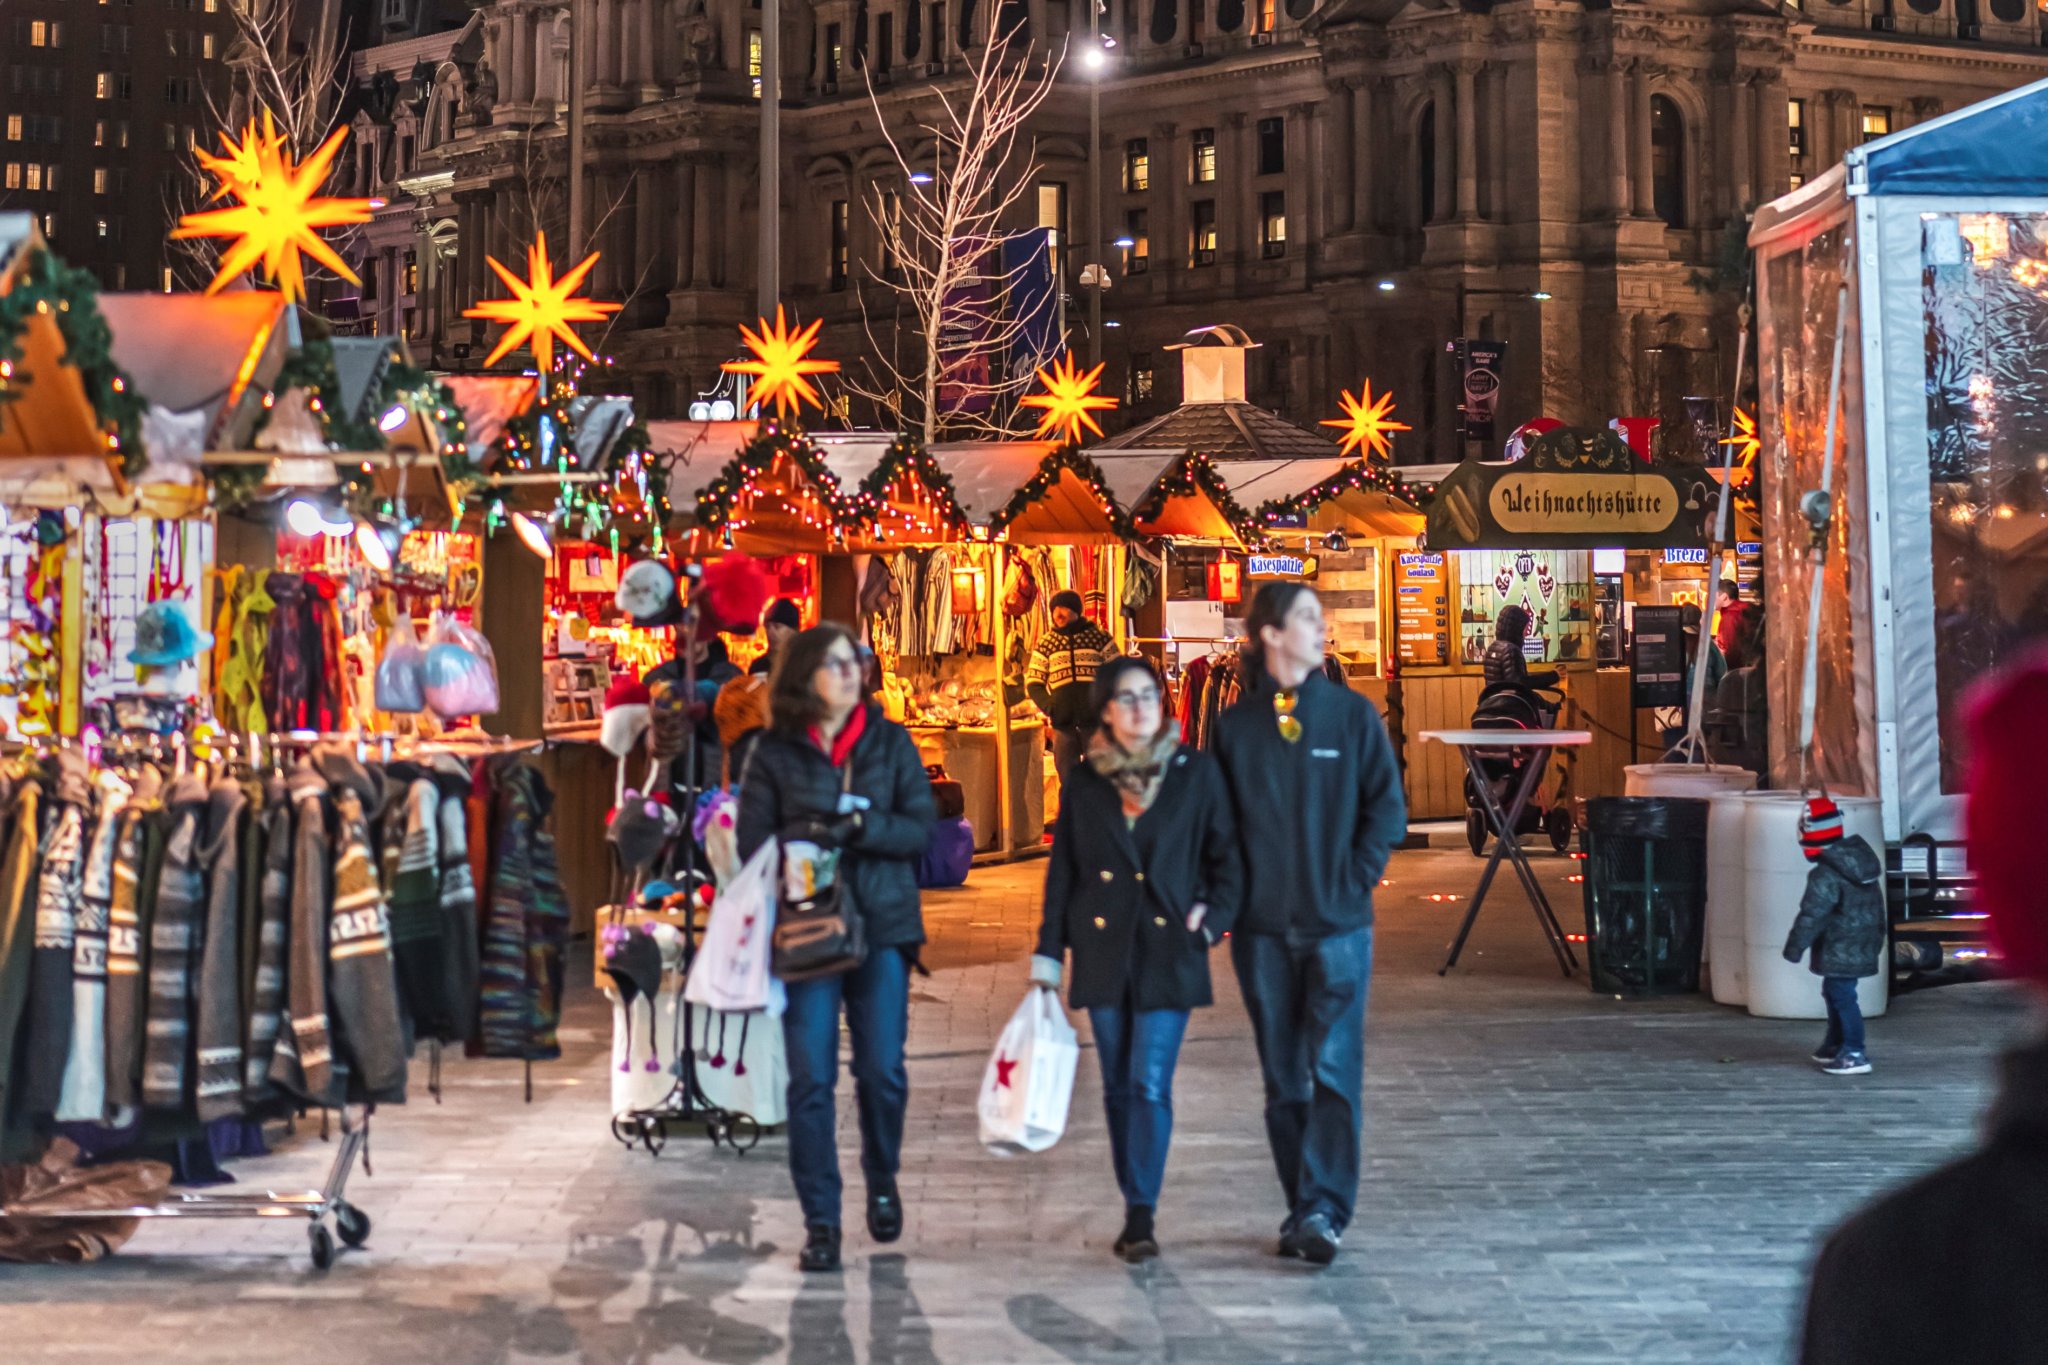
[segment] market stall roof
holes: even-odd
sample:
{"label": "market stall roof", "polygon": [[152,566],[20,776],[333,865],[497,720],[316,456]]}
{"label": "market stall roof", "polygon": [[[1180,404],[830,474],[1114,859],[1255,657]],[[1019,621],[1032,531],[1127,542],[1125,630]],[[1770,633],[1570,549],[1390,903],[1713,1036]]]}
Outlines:
{"label": "market stall roof", "polygon": [[934,460],[951,480],[956,500],[972,524],[1022,544],[1117,544],[1127,537],[1128,522],[1110,494],[1100,469],[1084,453],[1045,440],[950,442],[931,451]]}
{"label": "market stall roof", "polygon": [[1240,502],[1232,496],[1227,478],[1203,456],[1182,448],[1120,449],[1090,453],[1118,505],[1126,512],[1139,534],[1194,540],[1227,542],[1242,547],[1258,537]]}
{"label": "market stall roof", "polygon": [[100,308],[112,331],[112,357],[154,409],[193,423],[202,444],[194,451],[150,450],[152,458],[195,457],[209,450],[244,450],[252,437],[271,383],[300,339],[297,316],[280,294],[270,291],[238,290],[217,294],[129,292],[100,295]]}
{"label": "market stall roof", "polygon": [[1295,513],[1305,517],[1304,529],[1326,530],[1341,527],[1373,536],[1401,538],[1420,534],[1424,524],[1423,514],[1403,494],[1372,486],[1380,467],[1363,460],[1338,456],[1310,460],[1236,461],[1218,465],[1239,505],[1247,508],[1261,525],[1272,527],[1279,518]]}
{"label": "market stall roof", "polygon": [[689,514],[695,510],[699,493],[716,479],[750,437],[755,425],[752,421],[664,420],[647,422],[650,452],[670,469],[668,495],[671,506],[679,514]]}
{"label": "market stall roof", "polygon": [[1171,448],[1196,451],[1217,460],[1326,458],[1335,453],[1336,443],[1246,401],[1193,402],[1096,444],[1092,449],[1103,451]]}
{"label": "market stall roof", "polygon": [[511,421],[531,411],[539,393],[538,375],[449,375],[445,380],[463,411],[468,433],[468,443],[472,458],[481,464],[498,445]]}
{"label": "market stall roof", "polygon": [[[10,481],[38,476],[26,462],[106,484],[114,483],[105,432],[78,370],[62,362],[68,348],[54,314],[31,312],[15,342],[21,352],[4,377],[7,396],[0,404],[0,453]],[[10,293],[25,281],[33,254],[47,250],[31,213],[0,213],[0,296]]]}
{"label": "market stall roof", "polygon": [[[884,432],[814,433],[811,438],[846,503],[863,509],[857,523],[842,530],[843,546],[850,552],[893,550],[909,545],[944,543],[962,538],[968,518],[955,500],[944,472],[928,453],[920,456],[916,444]],[[871,507],[861,502],[867,496],[877,499]]]}

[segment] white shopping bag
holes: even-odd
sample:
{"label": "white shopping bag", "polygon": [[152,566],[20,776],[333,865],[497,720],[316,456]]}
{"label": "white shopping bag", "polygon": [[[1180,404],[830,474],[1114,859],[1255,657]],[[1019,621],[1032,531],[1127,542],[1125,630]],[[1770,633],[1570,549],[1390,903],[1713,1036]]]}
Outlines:
{"label": "white shopping bag", "polygon": [[779,863],[777,839],[768,838],[725,887],[719,888],[683,991],[684,1000],[718,1011],[743,1012],[767,1009],[779,1015],[782,997],[769,973],[775,912],[775,879]]}
{"label": "white shopping bag", "polygon": [[1079,1052],[1076,1035],[1054,991],[1033,988],[1007,1023],[985,1072],[979,1099],[980,1138],[989,1151],[999,1155],[1042,1151],[1054,1145],[1063,1133],[1071,1099]]}

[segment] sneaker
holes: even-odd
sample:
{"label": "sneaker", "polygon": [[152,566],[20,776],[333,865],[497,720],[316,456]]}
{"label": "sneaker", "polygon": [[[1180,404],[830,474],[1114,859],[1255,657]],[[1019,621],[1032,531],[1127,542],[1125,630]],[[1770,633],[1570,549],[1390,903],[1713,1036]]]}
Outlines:
{"label": "sneaker", "polygon": [[1113,1246],[1113,1252],[1121,1259],[1133,1265],[1158,1257],[1160,1249],[1155,1234],[1152,1208],[1135,1205],[1129,1208],[1123,1230]]}
{"label": "sneaker", "polygon": [[1827,1075],[1846,1076],[1866,1074],[1872,1071],[1872,1065],[1865,1052],[1844,1050],[1822,1067]]}
{"label": "sneaker", "polygon": [[1283,1241],[1282,1255],[1300,1257],[1317,1266],[1327,1266],[1333,1262],[1339,1250],[1340,1236],[1333,1227],[1327,1215],[1320,1213],[1312,1213],[1301,1220],[1289,1237]]}
{"label": "sneaker", "polygon": [[1832,1063],[1839,1052],[1840,1048],[1839,1044],[1831,1049],[1825,1045],[1815,1051],[1811,1056],[1811,1060],[1816,1064],[1824,1067]]}
{"label": "sneaker", "polygon": [[840,1229],[836,1226],[819,1223],[808,1225],[806,1242],[799,1255],[799,1269],[805,1272],[828,1272],[840,1269],[841,1263],[840,1251],[841,1241]]}
{"label": "sneaker", "polygon": [[895,1242],[902,1234],[904,1223],[904,1209],[896,1188],[892,1187],[885,1191],[871,1191],[868,1196],[867,1211],[867,1224],[871,1237],[878,1243],[886,1244]]}
{"label": "sneaker", "polygon": [[1279,1230],[1279,1239],[1276,1249],[1276,1255],[1284,1259],[1298,1259],[1301,1254],[1300,1249],[1294,1239],[1298,1219],[1291,1213],[1283,1222]]}

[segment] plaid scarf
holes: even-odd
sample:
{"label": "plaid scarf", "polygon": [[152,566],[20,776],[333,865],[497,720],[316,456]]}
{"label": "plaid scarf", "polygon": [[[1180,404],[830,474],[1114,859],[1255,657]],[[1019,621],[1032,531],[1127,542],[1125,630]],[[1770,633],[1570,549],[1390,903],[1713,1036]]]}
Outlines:
{"label": "plaid scarf", "polygon": [[1125,819],[1132,823],[1150,808],[1157,796],[1168,763],[1180,744],[1179,728],[1169,720],[1153,739],[1135,752],[1125,749],[1113,739],[1106,729],[1098,728],[1089,737],[1087,761],[1096,772],[1110,781],[1121,794]]}

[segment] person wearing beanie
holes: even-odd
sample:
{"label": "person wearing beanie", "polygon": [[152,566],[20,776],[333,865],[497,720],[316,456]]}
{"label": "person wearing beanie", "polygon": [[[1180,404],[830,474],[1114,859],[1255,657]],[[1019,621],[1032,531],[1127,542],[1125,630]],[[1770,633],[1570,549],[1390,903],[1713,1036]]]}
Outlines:
{"label": "person wearing beanie", "polygon": [[[1799,1356],[1802,1365],[2013,1365],[2042,1359],[2048,1338],[2048,1301],[2037,1291],[2048,1272],[2048,1038],[2036,1023],[2028,1039],[2003,1057],[1998,1095],[1986,1114],[1978,1148],[1870,1202],[1826,1238],[1811,1273]],[[2024,983],[2037,1006],[2048,999],[2048,884],[2038,817],[2040,775],[2048,758],[2048,653],[2035,653],[1967,699],[1965,838],[1975,897],[2008,978]],[[1944,1064],[1974,1066],[1974,1059],[1950,1058]]]}
{"label": "person wearing beanie", "polygon": [[1063,788],[1074,766],[1085,753],[1089,734],[1099,725],[1099,717],[1091,712],[1092,685],[1098,669],[1117,655],[1114,639],[1084,614],[1081,596],[1073,590],[1063,590],[1051,596],[1048,605],[1053,625],[1039,637],[1026,667],[1025,684],[1028,698],[1046,715],[1057,776]]}
{"label": "person wearing beanie", "polygon": [[1824,794],[1809,800],[1799,822],[1802,849],[1811,866],[1804,896],[1783,950],[1786,961],[1797,962],[1811,951],[1811,970],[1821,977],[1828,1022],[1825,1037],[1812,1059],[1832,1076],[1868,1074],[1872,1068],[1865,1049],[1864,1023],[1857,996],[1857,980],[1879,973],[1884,963],[1888,922],[1881,861],[1861,835],[1845,837],[1841,810]]}
{"label": "person wearing beanie", "polygon": [[767,675],[789,639],[802,629],[801,612],[796,602],[786,597],[772,602],[763,617],[762,626],[767,644],[766,650],[751,663],[748,673],[756,675]]}

